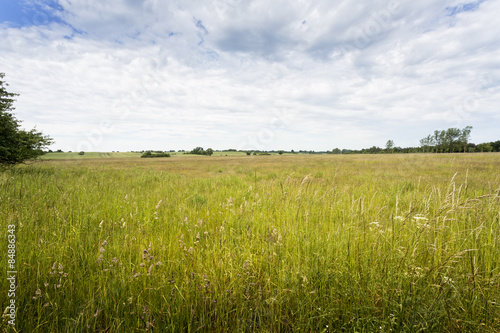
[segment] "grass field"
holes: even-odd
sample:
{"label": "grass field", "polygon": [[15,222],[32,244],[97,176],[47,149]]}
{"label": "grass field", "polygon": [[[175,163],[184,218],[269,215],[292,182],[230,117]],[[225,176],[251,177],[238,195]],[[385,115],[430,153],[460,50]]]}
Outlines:
{"label": "grass field", "polygon": [[[312,156],[304,155],[262,156],[194,157],[151,159],[129,158],[49,160],[0,172],[0,211],[2,251],[7,252],[7,225],[16,225],[17,312],[16,332],[420,332],[500,332],[500,154],[487,154],[455,154]],[[8,280],[2,278],[0,284],[2,310],[7,307]],[[5,332],[15,332],[3,317],[0,327]],[[7,272],[7,256],[1,255],[0,266]]]}
{"label": "grass field", "polygon": [[43,160],[51,160],[80,159],[85,159],[108,158],[123,158],[140,157],[142,153],[122,152],[87,152],[80,156],[78,152],[55,152],[57,153],[51,152],[53,153],[47,153],[39,158]]}
{"label": "grass field", "polygon": [[[76,152],[52,152],[41,156],[40,159],[45,160],[49,160],[86,159],[109,158],[127,158],[140,157],[143,153],[131,152],[87,152],[82,155]],[[226,156],[230,157],[241,156],[246,156],[246,152],[230,151],[214,151],[213,156]],[[182,152],[170,152],[169,154],[173,157],[180,157],[197,156],[193,155],[185,154]]]}

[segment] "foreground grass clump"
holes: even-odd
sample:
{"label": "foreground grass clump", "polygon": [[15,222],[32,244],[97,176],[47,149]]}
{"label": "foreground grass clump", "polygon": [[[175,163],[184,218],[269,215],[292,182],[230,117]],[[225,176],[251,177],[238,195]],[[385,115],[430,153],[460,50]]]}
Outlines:
{"label": "foreground grass clump", "polygon": [[[0,174],[0,220],[2,224],[1,244],[7,244],[6,224],[17,225],[18,314],[16,330],[26,332],[133,332],[137,331],[182,332],[335,332],[339,331],[450,332],[470,331],[499,332],[500,326],[500,154],[458,154],[454,155],[311,156],[189,157],[165,159],[115,159],[51,161],[29,166],[22,166]],[[1,330],[15,332],[3,320]],[[0,290],[7,292],[7,281],[2,278]],[[1,297],[2,311],[7,305],[7,297]],[[1,256],[1,267],[7,267],[6,257]]]}

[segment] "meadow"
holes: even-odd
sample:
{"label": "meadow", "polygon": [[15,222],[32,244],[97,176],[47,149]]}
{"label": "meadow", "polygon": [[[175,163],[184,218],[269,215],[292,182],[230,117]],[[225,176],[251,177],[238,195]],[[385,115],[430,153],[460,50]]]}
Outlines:
{"label": "meadow", "polygon": [[[150,159],[133,158],[61,159],[20,166],[0,173],[0,214],[2,251],[7,252],[7,225],[16,225],[18,283],[16,291],[17,314],[15,330],[3,316],[0,327],[3,332],[422,332],[500,332],[500,154],[476,154],[219,156],[193,156]],[[0,280],[0,304],[2,311],[7,307],[8,280]],[[0,267],[7,272],[7,256],[1,255]]]}

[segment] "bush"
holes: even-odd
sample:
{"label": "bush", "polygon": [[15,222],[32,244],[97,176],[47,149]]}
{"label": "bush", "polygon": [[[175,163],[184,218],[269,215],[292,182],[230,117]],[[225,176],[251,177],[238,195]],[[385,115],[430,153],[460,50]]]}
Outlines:
{"label": "bush", "polygon": [[147,151],[141,155],[141,158],[151,158],[164,157],[168,157],[172,156],[168,153],[152,153],[151,151]]}

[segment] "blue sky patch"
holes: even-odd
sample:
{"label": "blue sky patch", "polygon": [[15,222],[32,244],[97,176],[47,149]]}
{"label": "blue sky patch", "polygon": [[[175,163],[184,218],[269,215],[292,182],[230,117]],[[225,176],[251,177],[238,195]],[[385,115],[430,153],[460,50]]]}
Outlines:
{"label": "blue sky patch", "polygon": [[58,23],[62,23],[60,17],[56,14],[64,9],[55,0],[50,0],[42,2],[29,0],[0,0],[0,23],[6,23],[11,26],[14,27],[40,26],[47,25],[54,22]]}
{"label": "blue sky patch", "polygon": [[457,5],[459,6],[450,7],[445,8],[447,12],[447,16],[453,16],[457,14],[462,12],[473,11],[479,8],[480,4],[486,0],[476,0],[478,1]]}

